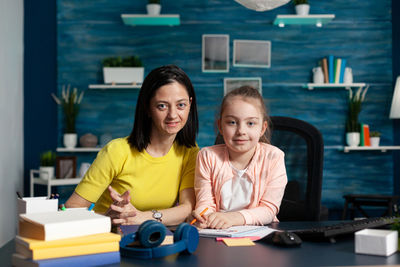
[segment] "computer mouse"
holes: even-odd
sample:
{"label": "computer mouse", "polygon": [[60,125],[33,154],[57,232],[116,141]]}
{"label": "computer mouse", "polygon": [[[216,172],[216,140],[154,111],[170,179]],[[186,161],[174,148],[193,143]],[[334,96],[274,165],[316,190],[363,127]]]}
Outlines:
{"label": "computer mouse", "polygon": [[286,231],[276,231],[261,239],[261,240],[267,243],[273,244],[278,246],[287,247],[296,247],[301,245],[302,241],[298,235],[294,233]]}

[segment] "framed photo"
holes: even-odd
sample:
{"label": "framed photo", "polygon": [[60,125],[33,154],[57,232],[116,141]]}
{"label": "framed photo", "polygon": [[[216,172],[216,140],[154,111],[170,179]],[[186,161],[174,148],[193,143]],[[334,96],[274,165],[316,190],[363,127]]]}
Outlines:
{"label": "framed photo", "polygon": [[261,95],[262,95],[262,81],[261,77],[247,78],[248,77],[244,78],[224,78],[224,96],[231,91],[235,89],[245,85],[250,86],[258,90]]}
{"label": "framed photo", "polygon": [[70,157],[64,156],[60,156],[56,158],[56,178],[64,179],[67,178],[75,178],[76,176],[76,166],[77,158],[74,156],[68,156]]}
{"label": "framed photo", "polygon": [[266,68],[270,68],[271,64],[271,41],[243,40],[234,40],[233,47],[234,52],[233,55],[233,66],[240,67],[251,67]]}
{"label": "framed photo", "polygon": [[202,36],[202,72],[229,72],[229,35],[211,34],[206,34]]}

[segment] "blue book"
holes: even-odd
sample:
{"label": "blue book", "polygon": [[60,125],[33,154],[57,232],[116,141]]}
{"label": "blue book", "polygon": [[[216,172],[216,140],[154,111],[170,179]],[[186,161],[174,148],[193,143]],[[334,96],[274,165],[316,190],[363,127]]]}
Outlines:
{"label": "blue book", "polygon": [[343,83],[344,79],[344,73],[346,65],[346,59],[342,59],[341,61],[340,76],[340,81],[338,82]]}
{"label": "blue book", "polygon": [[117,252],[113,252],[93,254],[78,256],[57,258],[41,260],[33,260],[16,253],[12,254],[12,262],[13,266],[20,267],[55,267],[86,266],[95,266],[113,264],[120,262],[120,254],[118,250]]}
{"label": "blue book", "polygon": [[334,71],[335,73],[334,66],[334,57],[333,55],[329,55],[328,58],[328,69],[329,79],[329,83],[334,83]]}

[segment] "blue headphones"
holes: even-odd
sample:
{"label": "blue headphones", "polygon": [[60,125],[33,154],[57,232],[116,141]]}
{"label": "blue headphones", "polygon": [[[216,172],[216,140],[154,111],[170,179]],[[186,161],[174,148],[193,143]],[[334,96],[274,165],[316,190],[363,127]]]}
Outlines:
{"label": "blue headphones", "polygon": [[[122,256],[133,258],[144,259],[158,258],[173,254],[180,252],[185,252],[189,254],[193,253],[197,248],[199,240],[199,234],[196,228],[186,223],[181,223],[174,233],[174,244],[159,246],[165,238],[166,234],[166,228],[162,223],[152,220],[148,220],[140,225],[137,232],[123,236],[120,242],[120,252]],[[131,246],[132,243],[138,243],[138,246]]]}

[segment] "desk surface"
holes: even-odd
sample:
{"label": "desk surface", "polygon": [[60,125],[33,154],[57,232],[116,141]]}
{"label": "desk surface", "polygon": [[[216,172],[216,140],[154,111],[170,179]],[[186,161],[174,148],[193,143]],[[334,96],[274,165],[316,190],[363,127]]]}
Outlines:
{"label": "desk surface", "polygon": [[[201,238],[196,252],[192,255],[180,255],[176,254],[161,259],[141,260],[121,258],[121,266],[197,266],[201,267],[212,266],[226,266],[255,267],[259,266],[266,267],[271,266],[275,267],[306,266],[345,266],[368,265],[393,265],[400,264],[400,251],[388,257],[364,255],[354,253],[354,237],[338,239],[336,243],[320,242],[303,242],[302,247],[292,248],[281,248],[269,244],[257,243],[256,246],[248,247],[228,247],[222,243],[210,238]],[[2,266],[11,266],[11,255],[15,250],[14,248],[15,244],[13,239],[0,249],[0,261]],[[287,229],[300,228],[304,223],[285,222],[272,226],[282,229]]]}

